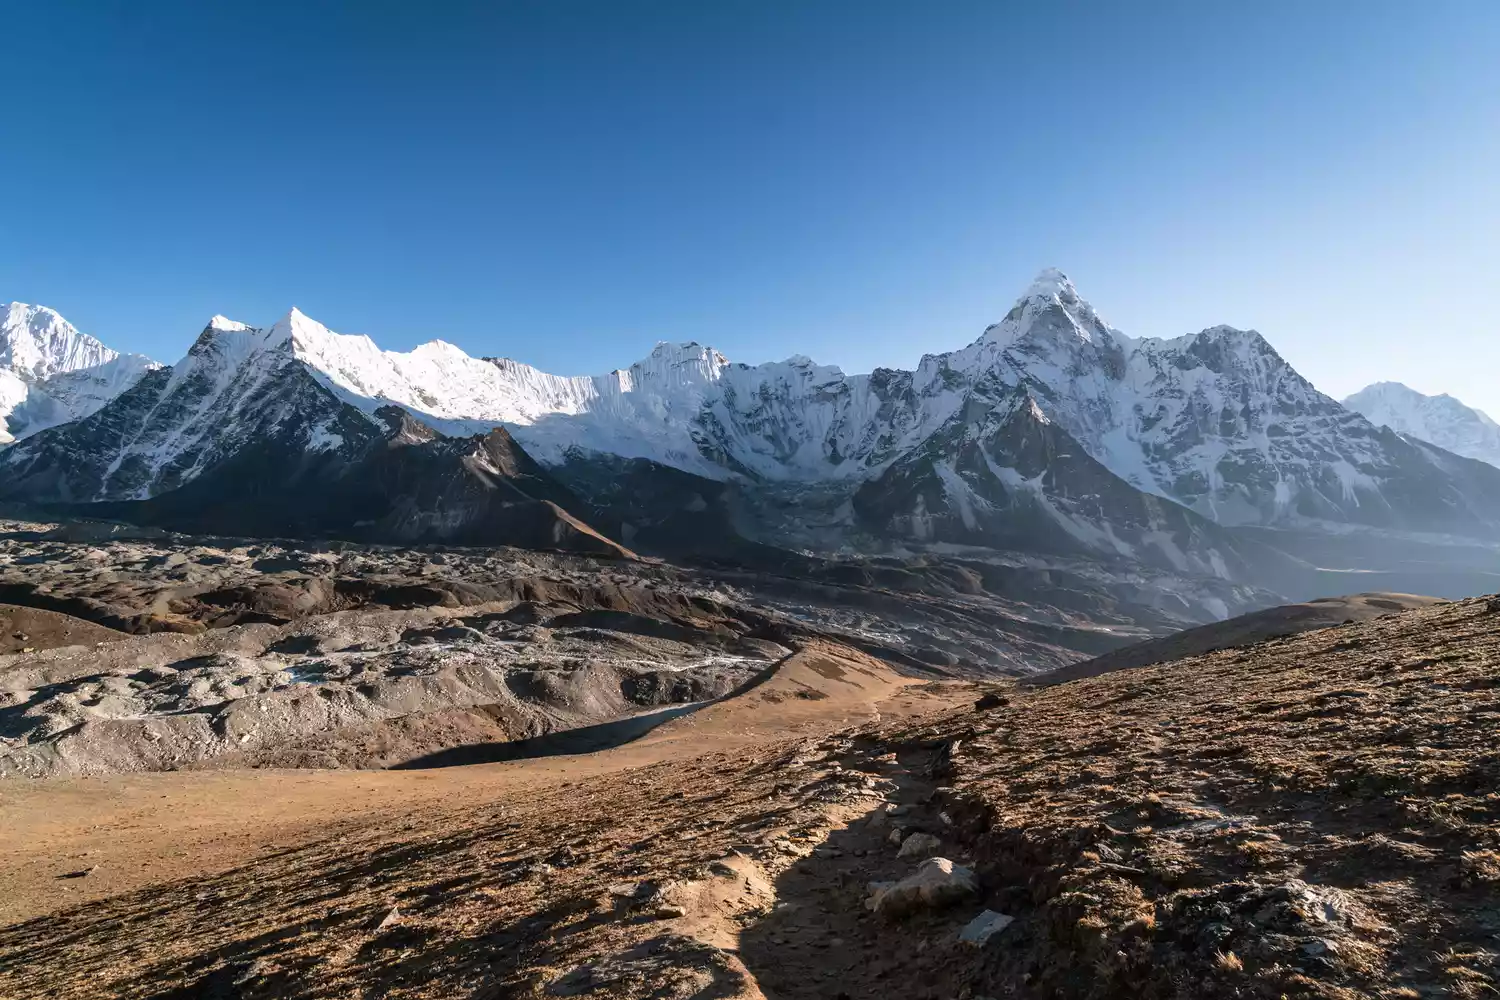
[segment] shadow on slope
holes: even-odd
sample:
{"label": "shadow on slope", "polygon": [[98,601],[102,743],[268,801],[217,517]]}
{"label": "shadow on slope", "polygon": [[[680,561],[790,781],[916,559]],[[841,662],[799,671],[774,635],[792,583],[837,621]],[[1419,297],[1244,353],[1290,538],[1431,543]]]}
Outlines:
{"label": "shadow on slope", "polygon": [[638,739],[664,723],[702,708],[700,703],[660,709],[609,722],[561,731],[530,738],[499,743],[489,743],[449,748],[392,766],[390,770],[414,770],[493,763],[545,757],[594,753],[625,745]]}
{"label": "shadow on slope", "polygon": [[[591,753],[622,747],[655,732],[662,741],[680,742],[702,737],[726,736],[737,739],[783,731],[812,720],[822,720],[846,710],[852,720],[878,715],[872,706],[908,682],[891,666],[849,650],[815,641],[763,669],[721,698],[664,708],[603,723],[520,740],[455,747],[395,765],[392,770],[415,770]],[[665,725],[681,720],[676,727]]]}
{"label": "shadow on slope", "polygon": [[1364,621],[1441,603],[1443,599],[1409,594],[1376,592],[1315,599],[1307,602],[1269,608],[1118,649],[1082,662],[1068,665],[1032,679],[1031,683],[1052,684],[1199,655],[1224,649],[1251,645],[1268,639],[1281,638],[1316,629]]}

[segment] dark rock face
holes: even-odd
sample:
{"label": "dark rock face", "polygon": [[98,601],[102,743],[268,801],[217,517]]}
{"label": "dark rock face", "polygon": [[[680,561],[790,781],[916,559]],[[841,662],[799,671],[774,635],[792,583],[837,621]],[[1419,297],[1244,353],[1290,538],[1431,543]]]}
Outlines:
{"label": "dark rock face", "polygon": [[734,510],[738,487],[646,460],[574,452],[554,473],[594,511],[591,523],[636,550],[666,557],[776,571],[798,571],[807,561],[787,549],[751,539],[736,521]]}
{"label": "dark rock face", "polygon": [[400,412],[380,411],[385,420],[402,423],[402,433],[374,452],[333,490],[350,503],[366,502],[368,537],[373,540],[442,541],[457,544],[493,544],[503,539],[507,544],[539,548],[558,548],[624,555],[626,550],[605,538],[571,512],[586,514],[588,508],[530,457],[502,427],[486,435],[465,439],[435,438],[403,444],[413,420]]}
{"label": "dark rock face", "polygon": [[569,511],[587,508],[530,458],[503,429],[467,439],[444,438],[394,408],[381,412],[392,432],[350,456],[336,450],[315,463],[302,463],[303,453],[285,442],[255,441],[226,462],[179,489],[149,500],[99,505],[127,519],[194,531],[234,532],[289,537],[339,537],[365,541],[491,545],[567,550],[630,557],[628,550],[604,537]]}
{"label": "dark rock face", "polygon": [[187,531],[289,537],[340,537],[356,540],[520,546],[630,555],[571,512],[588,509],[526,454],[503,428],[472,438],[445,438],[396,407],[382,408],[373,420],[335,397],[300,363],[290,359],[237,401],[234,425],[182,454],[167,468],[154,467],[145,448],[121,455],[120,440],[151,441],[188,422],[187,407],[218,408],[224,393],[209,385],[173,386],[171,370],[154,372],[92,417],[25,442],[6,453],[7,474],[0,496],[38,499],[64,505],[95,499],[82,512]]}
{"label": "dark rock face", "polygon": [[1141,492],[1100,465],[1059,425],[1047,419],[1029,390],[1006,390],[995,400],[972,394],[961,412],[914,453],[897,462],[854,494],[854,510],[870,529],[925,541],[1081,555],[1101,552],[1168,569],[1218,576],[1246,567],[1232,540],[1217,526],[1170,501]]}
{"label": "dark rock face", "polygon": [[301,363],[285,353],[268,352],[266,369],[256,368],[252,379],[248,366],[229,371],[203,363],[201,356],[215,346],[201,338],[188,357],[201,363],[155,370],[92,416],[30,438],[0,454],[0,498],[69,503],[138,499],[170,493],[204,473],[246,456],[252,462],[256,453],[294,467],[277,466],[275,478],[299,478],[325,465],[362,452],[383,438],[380,429],[356,410],[334,398]]}

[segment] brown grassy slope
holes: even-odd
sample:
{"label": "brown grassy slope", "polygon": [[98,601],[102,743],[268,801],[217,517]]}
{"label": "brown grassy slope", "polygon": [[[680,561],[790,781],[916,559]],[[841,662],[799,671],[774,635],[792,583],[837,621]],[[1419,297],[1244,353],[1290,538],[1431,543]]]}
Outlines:
{"label": "brown grassy slope", "polygon": [[1033,683],[1054,683],[1095,676],[1116,670],[1168,662],[1221,649],[1248,645],[1270,639],[1343,624],[1349,621],[1361,622],[1396,612],[1429,607],[1442,601],[1438,598],[1398,593],[1375,592],[1316,599],[1311,601],[1269,608],[1124,647],[1085,661],[1068,665],[1034,678]]}
{"label": "brown grassy slope", "polygon": [[1244,997],[1339,997],[1495,996],[1500,903],[1500,615],[1482,598],[1047,688],[978,723],[952,719],[908,734],[917,739],[972,735],[961,750],[956,798],[988,884],[1030,926],[978,972],[986,992],[1045,996]]}
{"label": "brown grassy slope", "polygon": [[[719,750],[495,800],[475,795],[391,827],[304,841],[234,870],[155,886],[0,930],[0,996],[760,997],[1337,998],[1489,997],[1496,994],[1500,893],[1500,613],[1478,599],[1036,690],[1002,689],[1010,703],[990,711],[961,710]],[[865,882],[911,871],[887,840],[892,825],[939,835],[942,853],[976,869],[981,894],[950,909],[891,923],[864,910]],[[1017,918],[983,950],[957,943],[956,932],[983,907]],[[882,815],[885,800],[904,806],[898,818]]]}

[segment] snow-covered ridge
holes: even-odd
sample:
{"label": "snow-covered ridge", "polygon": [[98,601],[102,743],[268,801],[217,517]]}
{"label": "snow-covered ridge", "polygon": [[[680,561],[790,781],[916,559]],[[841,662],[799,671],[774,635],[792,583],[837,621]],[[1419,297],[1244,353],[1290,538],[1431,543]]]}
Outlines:
{"label": "snow-covered ridge", "polygon": [[[1263,497],[1245,497],[1243,488],[1226,489],[1226,464],[1278,465],[1269,435],[1279,419],[1312,413],[1337,419],[1344,411],[1301,379],[1257,333],[1222,326],[1174,339],[1131,339],[1108,325],[1062,272],[1044,270],[1010,311],[965,349],[924,358],[915,372],[886,371],[850,376],[801,356],[754,366],[730,363],[720,352],[696,343],[660,344],[643,360],[605,375],[563,378],[511,360],[474,358],[448,342],[432,341],[409,352],[382,351],[369,337],[336,333],[295,309],[270,327],[257,330],[216,318],[203,336],[223,343],[218,351],[226,368],[262,351],[290,354],[307,365],[328,388],[366,413],[393,402],[447,433],[475,433],[503,423],[542,462],[557,464],[572,450],[645,458],[717,478],[745,475],[763,479],[815,481],[869,477],[933,435],[972,399],[1023,385],[1035,394],[1047,418],[1061,424],[1096,459],[1141,489],[1198,506],[1204,513],[1235,520],[1263,520],[1294,501],[1298,474],[1282,475]],[[1336,490],[1345,495],[1359,477],[1345,474]],[[1348,454],[1347,467],[1362,467],[1369,455]]]}
{"label": "snow-covered ridge", "polygon": [[120,355],[92,337],[81,333],[52,309],[11,301],[0,324],[0,367],[29,380],[41,380],[57,373],[95,367],[116,359]]}
{"label": "snow-covered ridge", "polygon": [[1220,423],[1220,412],[1248,395],[1269,408],[1285,393],[1338,408],[1292,372],[1257,334],[1220,327],[1172,340],[1131,339],[1108,325],[1059,270],[1043,271],[1007,315],[964,349],[925,357],[915,372],[884,371],[854,377],[801,356],[754,366],[730,363],[720,352],[696,343],[663,343],[630,367],[599,376],[559,377],[509,359],[478,359],[441,340],[405,352],[383,351],[368,336],[337,333],[295,309],[269,327],[255,328],[215,316],[172,380],[184,380],[202,367],[199,356],[209,355],[226,386],[239,368],[255,359],[297,358],[341,398],[368,413],[393,402],[447,433],[474,433],[502,423],[542,462],[558,463],[571,449],[645,458],[717,478],[744,475],[769,479],[812,480],[867,477],[925,440],[962,408],[967,397],[1017,386],[1030,387],[1046,411],[1105,465],[1146,491],[1180,498],[1177,481],[1194,474],[1210,493],[1221,480],[1214,468],[1234,446],[1264,453],[1267,416],[1243,428],[1235,445],[1201,441],[1195,453],[1166,462],[1164,439]]}
{"label": "snow-covered ridge", "polygon": [[[370,337],[337,333],[295,309],[267,327],[254,327],[215,316],[169,376],[152,386],[150,447],[139,436],[100,479],[107,491],[128,478],[132,497],[176,487],[228,451],[249,425],[264,425],[253,409],[287,378],[299,378],[367,416],[392,403],[445,434],[477,434],[502,424],[539,461],[554,466],[587,453],[646,459],[717,479],[859,484],[919,450],[938,456],[973,436],[962,432],[1022,391],[1038,414],[1029,426],[1051,426],[1111,473],[1143,491],[1185,505],[1221,523],[1277,523],[1301,519],[1387,523],[1428,488],[1411,447],[1318,391],[1283,360],[1259,333],[1222,326],[1171,339],[1131,338],[1110,326],[1059,270],[1043,271],[1003,318],[962,349],[923,357],[916,370],[850,375],[802,356],[756,366],[735,363],[699,343],[662,343],[636,364],[598,376],[558,377],[514,360],[472,357],[452,344],[433,340],[407,352],[383,351]],[[318,424],[295,431],[313,452],[334,448],[353,431],[324,408],[314,420],[294,407],[273,422],[278,434],[302,419]],[[300,390],[288,393],[298,406],[311,405]]]}
{"label": "snow-covered ridge", "polygon": [[1428,396],[1397,382],[1379,382],[1366,387],[1342,401],[1345,406],[1362,414],[1374,423],[1389,427],[1397,432],[1431,443],[1460,455],[1500,467],[1500,426],[1484,412],[1466,405],[1448,394]]}
{"label": "snow-covered ridge", "polygon": [[271,328],[246,334],[265,347],[285,350],[304,363],[337,395],[369,414],[385,404],[397,404],[446,433],[479,433],[501,424],[513,429],[539,459],[557,461],[572,447],[654,459],[703,471],[709,468],[698,453],[688,426],[729,361],[716,351],[696,344],[660,344],[647,358],[626,369],[599,376],[560,377],[512,360],[474,358],[446,341],[430,341],[408,352],[383,351],[367,336],[336,333],[294,308]]}
{"label": "snow-covered ridge", "polygon": [[81,333],[54,310],[46,307],[11,301],[0,321],[0,446],[50,427],[92,414],[157,365],[141,355],[122,355],[90,336]]}

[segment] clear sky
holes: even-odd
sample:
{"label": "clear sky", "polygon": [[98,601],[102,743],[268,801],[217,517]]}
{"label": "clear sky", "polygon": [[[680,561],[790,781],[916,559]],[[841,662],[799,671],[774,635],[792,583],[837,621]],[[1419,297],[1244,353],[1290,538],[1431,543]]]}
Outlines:
{"label": "clear sky", "polygon": [[605,371],[643,357],[657,339],[697,339],[749,363],[804,353],[851,371],[914,364],[921,354],[960,347],[1001,316],[1041,266],[1061,266],[1109,321],[1131,335],[1175,336],[1221,322],[1257,328],[1322,389],[1338,396],[1386,377],[1500,411],[1500,1],[1002,3],[997,0],[691,0],[297,4],[62,1],[7,4],[0,95],[7,135],[0,147],[0,297],[47,304],[112,345],[174,361],[212,313],[263,325],[295,305],[332,328],[402,349],[439,336],[475,354],[508,355],[566,375]]}

